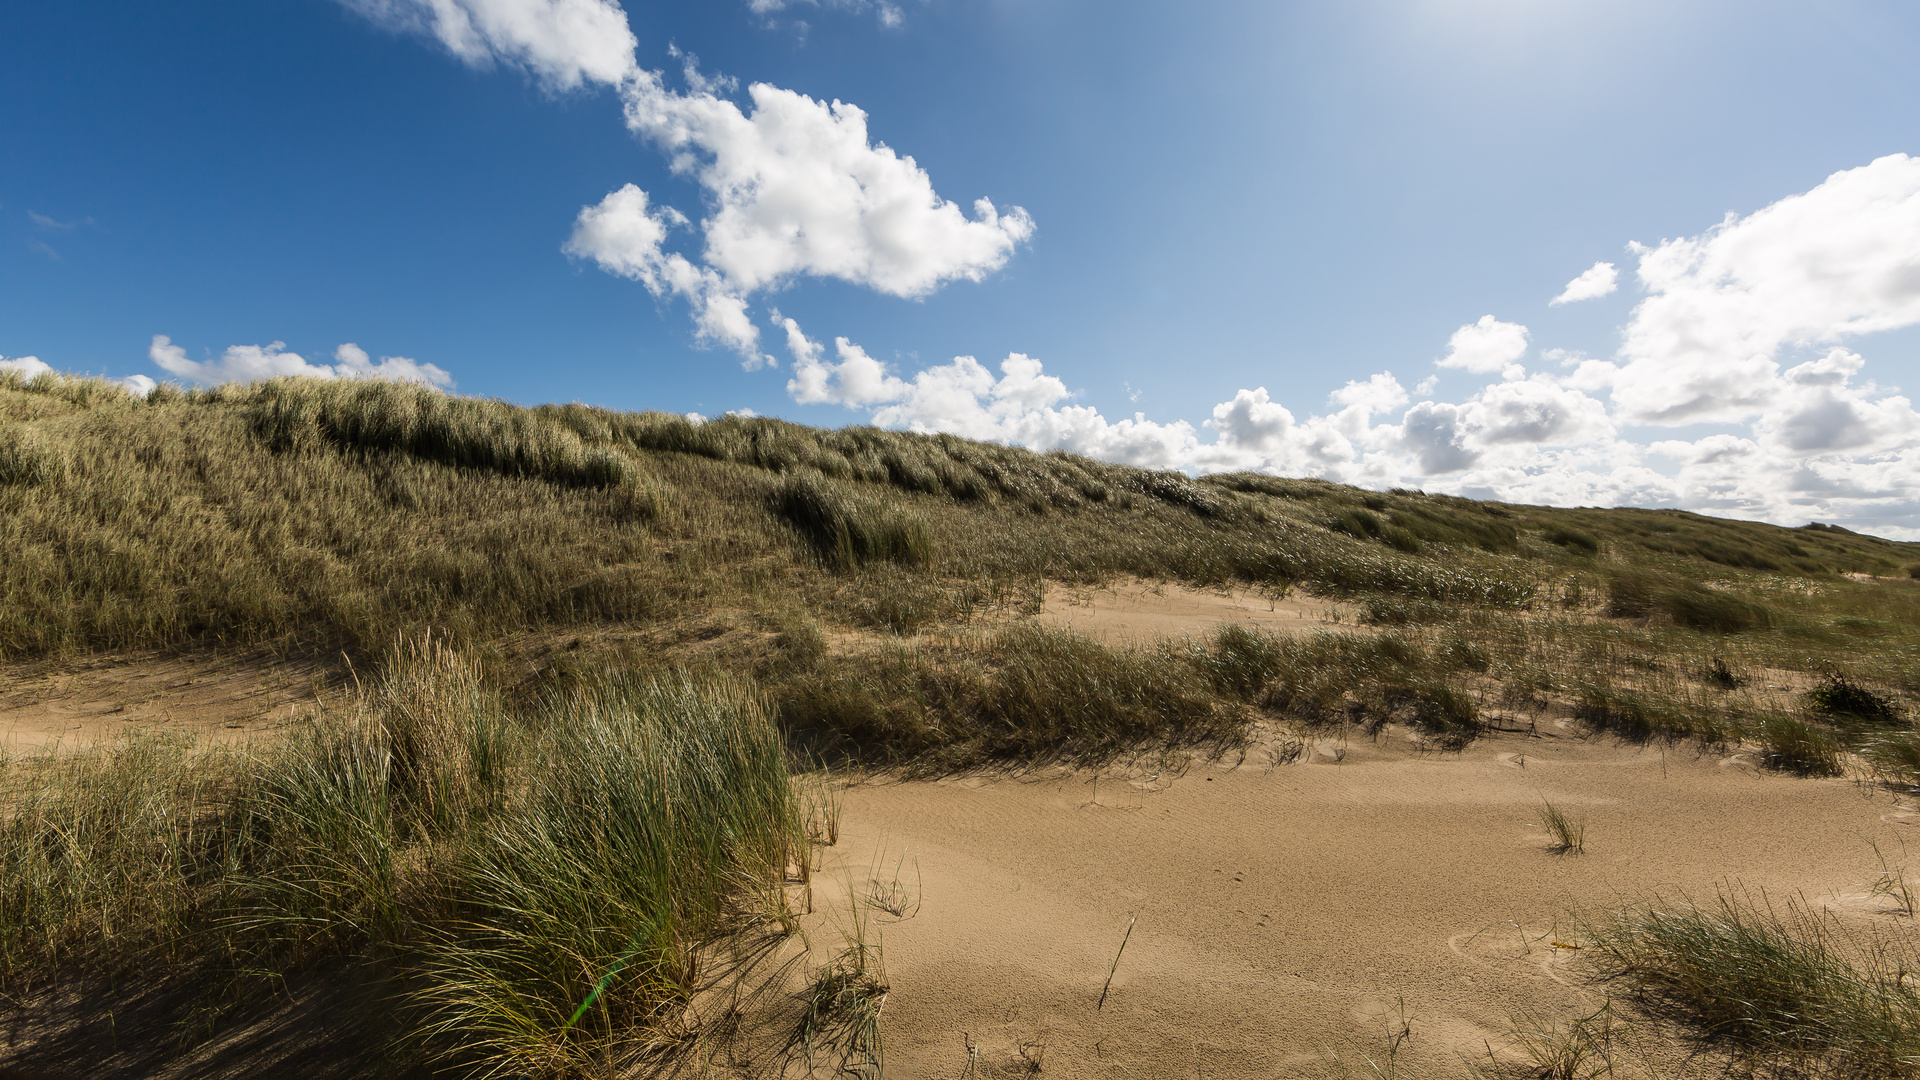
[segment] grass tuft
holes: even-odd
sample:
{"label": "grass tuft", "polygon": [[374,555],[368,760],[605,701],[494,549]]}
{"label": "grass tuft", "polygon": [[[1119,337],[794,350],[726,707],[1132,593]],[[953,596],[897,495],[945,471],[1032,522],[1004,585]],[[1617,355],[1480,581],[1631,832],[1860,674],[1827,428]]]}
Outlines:
{"label": "grass tuft", "polygon": [[851,570],[873,562],[890,561],[915,568],[932,564],[932,540],[924,522],[904,512],[862,496],[817,475],[798,474],[788,479],[774,494],[774,508],[805,537],[822,559],[839,570]]}
{"label": "grass tuft", "polygon": [[1712,906],[1655,904],[1625,913],[1595,931],[1594,946],[1614,976],[1626,980],[1656,1017],[1681,1023],[1705,1042],[1730,1050],[1737,1059],[1785,1075],[1811,1074],[1849,1078],[1894,1078],[1920,1075],[1920,994],[1907,980],[1915,962],[1902,941],[1863,939],[1843,932],[1837,922],[1797,901],[1776,905],[1763,896],[1722,894]]}
{"label": "grass tuft", "polygon": [[1584,853],[1585,821],[1572,816],[1551,802],[1544,802],[1542,808],[1543,826],[1552,838],[1551,848],[1557,854],[1579,855]]}
{"label": "grass tuft", "polygon": [[1760,729],[1763,760],[1768,767],[1804,777],[1837,777],[1843,773],[1840,744],[1831,734],[1796,717],[1776,715],[1765,718]]}
{"label": "grass tuft", "polygon": [[188,999],[215,1012],[274,988],[280,975],[332,957],[389,965],[393,1032],[415,1055],[479,1073],[581,1066],[603,1047],[631,1038],[692,989],[696,948],[731,927],[772,917],[789,866],[804,863],[802,825],[781,742],[754,692],[731,680],[601,674],[551,694],[532,711],[508,712],[467,657],[427,641],[400,647],[357,711],[318,718],[264,753],[196,751],[182,741],[153,738],[8,762],[4,777],[12,813],[0,853],[0,953],[12,984],[62,971],[163,972],[204,987]]}

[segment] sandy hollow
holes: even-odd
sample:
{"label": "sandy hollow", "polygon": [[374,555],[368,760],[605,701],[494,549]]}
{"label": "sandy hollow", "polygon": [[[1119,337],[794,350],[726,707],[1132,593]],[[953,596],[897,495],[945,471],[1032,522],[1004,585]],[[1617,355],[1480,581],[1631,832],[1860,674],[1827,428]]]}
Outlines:
{"label": "sandy hollow", "polygon": [[[1530,1015],[1565,1020],[1600,1006],[1606,991],[1579,975],[1580,918],[1656,894],[1710,899],[1728,885],[1832,905],[1854,919],[1895,925],[1866,888],[1880,867],[1869,842],[1899,853],[1918,820],[1884,794],[1841,780],[1800,780],[1763,772],[1749,759],[1575,737],[1570,731],[1486,737],[1458,755],[1421,751],[1390,727],[1380,742],[1362,740],[1298,764],[1262,768],[1195,765],[1183,773],[1065,774],[1046,778],[863,783],[845,791],[840,839],[816,880],[816,902],[827,912],[899,877],[919,905],[908,919],[874,916],[891,990],[883,1017],[888,1075],[921,1078],[1015,1074],[1040,1053],[1045,1076],[1255,1078],[1342,1075],[1334,1056],[1368,1076],[1361,1053],[1380,1061],[1397,1033],[1399,1062],[1440,1076],[1465,1075]],[[1539,811],[1547,799],[1588,822],[1585,855],[1552,854]],[[1113,982],[1104,1009],[1097,1004],[1110,968]],[[1660,1075],[1685,1075],[1678,1062],[1664,1062]]]}

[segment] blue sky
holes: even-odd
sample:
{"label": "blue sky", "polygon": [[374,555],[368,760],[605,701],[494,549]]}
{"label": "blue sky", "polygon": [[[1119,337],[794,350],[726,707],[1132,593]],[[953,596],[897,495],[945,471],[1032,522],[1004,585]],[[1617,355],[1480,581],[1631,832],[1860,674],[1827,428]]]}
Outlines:
{"label": "blue sky", "polygon": [[[1784,522],[1837,521],[1891,536],[1920,536],[1920,419],[1898,388],[1914,383],[1920,314],[1920,165],[1918,153],[1920,9],[1889,3],[1441,0],[1173,5],[1052,0],[724,0],[679,6],[605,0],[192,0],[156,6],[76,0],[0,11],[0,356],[15,366],[189,382],[289,372],[422,378],[474,394],[716,414],[737,408],[819,424],[866,422],[945,430],[1193,471],[1244,467],[1537,502],[1676,506]],[[1593,296],[1549,303],[1597,263]]]}

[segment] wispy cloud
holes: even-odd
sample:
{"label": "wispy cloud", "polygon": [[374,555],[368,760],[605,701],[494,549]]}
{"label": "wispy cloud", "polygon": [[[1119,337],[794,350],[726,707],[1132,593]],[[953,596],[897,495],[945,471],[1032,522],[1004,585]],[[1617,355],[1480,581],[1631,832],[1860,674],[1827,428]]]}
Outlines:
{"label": "wispy cloud", "polygon": [[43,230],[64,232],[83,227],[89,227],[97,224],[91,216],[66,221],[62,221],[29,209],[27,216],[30,222]]}
{"label": "wispy cloud", "polygon": [[[751,12],[766,19],[770,26],[779,26],[771,17],[798,9],[838,10],[856,13],[873,12],[881,26],[894,30],[904,24],[905,14],[900,6],[887,0],[747,0],[747,6]],[[806,23],[799,23],[797,28],[804,32]]]}

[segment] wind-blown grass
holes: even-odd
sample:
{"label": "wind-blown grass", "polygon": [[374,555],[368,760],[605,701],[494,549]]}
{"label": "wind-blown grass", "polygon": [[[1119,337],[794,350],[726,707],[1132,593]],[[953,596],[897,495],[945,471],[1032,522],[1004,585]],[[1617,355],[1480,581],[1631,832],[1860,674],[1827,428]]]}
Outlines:
{"label": "wind-blown grass", "polygon": [[157,737],[9,762],[5,777],[12,814],[0,859],[0,955],[15,986],[58,970],[160,971],[204,979],[215,1004],[257,994],[259,973],[289,973],[331,956],[378,957],[394,967],[394,1035],[420,1055],[483,1071],[577,1065],[603,1046],[633,1042],[665,1006],[690,994],[697,948],[726,930],[777,914],[788,867],[804,865],[802,826],[781,743],[754,693],[727,679],[604,675],[551,694],[532,711],[508,711],[465,657],[429,644],[401,650],[358,713],[319,719],[281,745],[252,752],[201,752]]}
{"label": "wind-blown grass", "polygon": [[1708,1044],[1721,1047],[1766,1073],[1854,1078],[1894,1078],[1920,1075],[1920,993],[1907,981],[1915,959],[1904,942],[1868,939],[1844,932],[1834,920],[1797,901],[1776,904],[1764,896],[1723,894],[1711,905],[1657,903],[1624,913],[1596,930],[1595,947],[1610,974],[1626,981],[1655,1016],[1674,1021]]}

